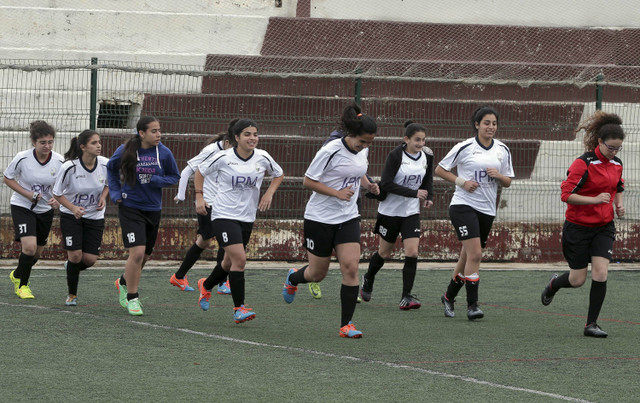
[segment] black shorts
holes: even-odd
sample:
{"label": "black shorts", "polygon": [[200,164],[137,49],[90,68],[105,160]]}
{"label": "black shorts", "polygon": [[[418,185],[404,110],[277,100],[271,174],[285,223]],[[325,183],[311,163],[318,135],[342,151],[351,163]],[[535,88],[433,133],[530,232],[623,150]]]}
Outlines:
{"label": "black shorts", "polygon": [[105,224],[105,219],[100,219],[96,220],[83,218],[77,219],[72,214],[61,213],[60,218],[60,223],[63,247],[66,250],[82,250],[83,253],[98,255],[100,250]]}
{"label": "black shorts", "polygon": [[147,211],[129,207],[119,204],[118,214],[122,233],[123,244],[127,248],[144,245],[146,255],[151,255],[157,238],[161,215],[161,211]]}
{"label": "black shorts", "polygon": [[54,214],[53,209],[43,213],[37,214],[30,210],[23,207],[11,205],[11,213],[14,226],[14,241],[20,241],[20,238],[28,236],[35,236],[37,239],[37,245],[42,246],[46,245],[52,224]]}
{"label": "black shorts", "polygon": [[312,254],[319,257],[329,257],[336,245],[347,243],[360,243],[360,218],[356,218],[340,224],[327,224],[315,221],[304,219],[304,239],[303,246]]}
{"label": "black shorts", "polygon": [[248,243],[252,232],[253,223],[226,219],[216,219],[212,221],[213,229],[213,233],[221,249],[222,248],[231,245],[242,243],[245,248]]}
{"label": "black shorts", "polygon": [[400,233],[403,240],[411,238],[419,238],[421,234],[421,228],[419,214],[412,215],[407,217],[388,216],[378,213],[374,231],[374,233],[379,234],[382,239],[390,243],[395,243],[396,239]]}
{"label": "black shorts", "polygon": [[482,248],[486,248],[486,243],[495,217],[481,213],[469,206],[465,205],[450,205],[449,210],[450,219],[459,241],[476,238],[480,238]]}
{"label": "black shorts", "polygon": [[613,245],[616,233],[615,225],[613,221],[603,226],[597,227],[588,227],[565,221],[563,226],[562,241],[563,254],[571,269],[581,269],[586,268],[591,261],[592,256],[603,257],[610,260],[612,255]]}
{"label": "black shorts", "polygon": [[203,215],[197,214],[198,228],[197,233],[201,235],[204,240],[208,240],[214,237],[213,228],[211,217],[212,207],[206,207],[207,215]]}

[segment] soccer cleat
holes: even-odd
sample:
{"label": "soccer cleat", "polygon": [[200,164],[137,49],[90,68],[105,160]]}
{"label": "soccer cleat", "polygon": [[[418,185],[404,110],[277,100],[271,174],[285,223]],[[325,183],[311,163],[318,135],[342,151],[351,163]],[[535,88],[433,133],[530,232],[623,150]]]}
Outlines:
{"label": "soccer cleat", "polygon": [[19,287],[18,291],[16,294],[22,299],[33,299],[35,298],[31,291],[29,286],[28,285],[24,285],[20,287]]}
{"label": "soccer cleat", "polygon": [[473,305],[468,307],[467,316],[469,320],[473,320],[483,318],[484,314],[482,310],[474,303]]}
{"label": "soccer cleat", "polygon": [[444,306],[444,313],[445,317],[447,317],[451,318],[455,317],[454,306],[455,299],[451,300],[447,299],[446,294],[444,294],[441,298],[441,300]]}
{"label": "soccer cleat", "polygon": [[200,292],[199,300],[199,304],[202,309],[202,310],[206,311],[209,309],[210,305],[209,300],[211,296],[211,292],[210,290],[206,290],[204,286],[205,278],[202,278],[197,281],[198,288]]}
{"label": "soccer cleat", "polygon": [[254,311],[249,310],[252,309],[244,306],[244,305],[239,306],[241,307],[235,307],[234,310],[234,318],[233,318],[236,324],[242,323],[254,319],[256,315]]}
{"label": "soccer cleat", "polygon": [[293,268],[288,271],[288,274],[283,287],[282,294],[284,299],[288,304],[292,303],[295,297],[297,290],[297,286],[294,286],[290,283],[289,278],[292,274],[296,272],[298,270]]}
{"label": "soccer cleat", "polygon": [[349,338],[361,338],[362,336],[362,332],[357,330],[352,322],[349,322],[348,324],[340,328],[339,333],[340,337]]}
{"label": "soccer cleat", "polygon": [[125,285],[120,284],[119,278],[115,280],[115,286],[118,291],[119,295],[119,302],[122,307],[126,309],[128,304],[127,297],[127,289]]}
{"label": "soccer cleat", "polygon": [[554,273],[548,283],[543,290],[542,294],[541,295],[541,300],[542,304],[546,306],[550,304],[552,302],[553,298],[557,291],[552,289],[552,281],[558,277],[558,275]]}
{"label": "soccer cleat", "polygon": [[362,303],[363,300],[362,299],[360,295],[358,295],[356,301],[358,303]]}
{"label": "soccer cleat", "polygon": [[194,291],[194,287],[193,289],[189,284],[186,276],[182,279],[177,279],[176,275],[174,273],[170,278],[170,283],[174,286],[178,287],[180,290],[185,291]]}
{"label": "soccer cleat", "polygon": [[596,323],[592,323],[585,326],[584,331],[584,335],[586,336],[600,338],[605,338],[609,335],[599,327]]}
{"label": "soccer cleat", "polygon": [[365,273],[362,277],[362,286],[360,290],[360,294],[363,300],[368,302],[371,298],[373,286],[373,281],[369,280]]}
{"label": "soccer cleat", "polygon": [[14,286],[14,291],[17,295],[20,287],[20,279],[15,277],[14,276],[15,270],[14,270],[12,271],[11,271],[9,276]]}
{"label": "soccer cleat", "polygon": [[321,290],[319,283],[315,282],[312,282],[308,284],[310,292],[314,299],[319,299],[322,297]]}
{"label": "soccer cleat", "polygon": [[405,296],[400,300],[399,307],[402,310],[419,309],[421,306],[421,302],[414,296],[410,294]]}
{"label": "soccer cleat", "polygon": [[127,308],[130,315],[137,316],[143,315],[142,307],[141,303],[138,298],[134,298],[134,299],[128,301]]}
{"label": "soccer cleat", "polygon": [[77,306],[77,296],[72,294],[69,294],[66,299],[65,304],[67,306]]}
{"label": "soccer cleat", "polygon": [[228,279],[227,281],[219,285],[218,286],[217,290],[217,294],[223,295],[227,295],[231,294],[230,284]]}

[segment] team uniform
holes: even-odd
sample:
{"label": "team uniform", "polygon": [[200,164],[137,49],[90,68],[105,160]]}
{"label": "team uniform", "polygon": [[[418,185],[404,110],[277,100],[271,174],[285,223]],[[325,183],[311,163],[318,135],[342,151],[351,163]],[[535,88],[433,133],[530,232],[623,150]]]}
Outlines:
{"label": "team uniform", "polygon": [[[224,141],[218,141],[205,146],[198,155],[187,161],[187,166],[182,170],[178,188],[177,199],[184,201],[189,178],[198,170],[199,165],[213,157],[219,152],[224,150]],[[212,176],[205,176],[203,184],[203,199],[210,206],[206,208],[207,215],[196,214],[198,223],[197,233],[201,235],[203,240],[208,240],[214,237],[211,216],[211,208],[216,190],[215,178]],[[198,259],[204,250],[194,243],[188,251],[181,265],[176,273],[170,278],[170,283],[186,291],[192,291],[193,289],[185,278],[188,271]],[[217,264],[221,264],[224,257],[224,249],[219,247],[216,260]],[[229,294],[228,286],[223,283],[218,290],[219,294]]]}
{"label": "team uniform", "polygon": [[128,248],[135,246],[146,245],[145,254],[151,255],[157,236],[161,214],[162,202],[162,188],[176,184],[179,180],[180,176],[177,164],[170,150],[160,142],[158,145],[147,149],[141,148],[137,150],[136,182],[133,188],[120,180],[120,167],[124,145],[119,146],[107,163],[108,182],[110,197],[113,202],[120,200],[119,209],[119,216],[124,246]]}
{"label": "team uniform", "polygon": [[[421,200],[417,198],[419,189],[428,190],[427,200],[433,200],[433,152],[426,147],[415,155],[411,155],[406,151],[407,145],[404,143],[391,151],[386,160],[380,183],[380,191],[378,213],[374,230],[384,241],[394,244],[399,234],[403,240],[420,237],[421,231],[419,212]],[[403,288],[400,305],[403,310],[420,308],[421,304],[411,293],[417,269],[417,257],[411,256],[406,256],[403,268]],[[384,264],[384,260],[377,251],[372,255],[367,272],[363,276],[362,287],[360,291],[363,300],[367,301],[371,299],[375,277]]]}
{"label": "team uniform", "polygon": [[60,209],[61,215],[60,222],[63,239],[63,248],[67,250],[76,250],[81,249],[85,253],[98,255],[102,241],[102,237],[104,229],[104,219],[105,209],[97,210],[100,197],[107,183],[107,165],[108,159],[102,156],[98,156],[94,168],[90,170],[85,167],[81,159],[66,161],[62,166],[53,189],[53,195],[66,197],[73,205],[85,208],[85,213],[80,219],[76,219],[71,211],[61,204]]}
{"label": "team uniform", "polygon": [[[360,242],[360,216],[357,205],[357,197],[352,197],[349,201],[344,201],[334,197],[313,192],[305,208],[304,219],[304,247],[311,253],[320,257],[327,257],[331,255],[335,245],[343,243]],[[357,153],[348,147],[344,138],[328,143],[319,150],[305,173],[305,176],[337,190],[350,186],[356,196],[360,191],[360,183],[368,168],[368,147]]]}
{"label": "team uniform", "polygon": [[480,186],[473,192],[468,192],[457,185],[451,201],[449,211],[451,221],[455,229],[459,240],[464,240],[479,237],[484,249],[496,212],[498,182],[487,174],[487,168],[496,168],[502,175],[512,178],[514,177],[511,154],[508,147],[501,141],[493,139],[490,147],[484,147],[475,136],[455,145],[439,164],[443,169],[450,171],[457,167],[457,174],[460,178],[477,182]]}
{"label": "team uniform", "polygon": [[64,159],[61,155],[55,152],[51,152],[47,161],[40,163],[35,154],[35,148],[21,152],[16,155],[4,172],[4,176],[9,179],[15,180],[24,188],[41,195],[40,200],[34,205],[31,200],[14,191],[10,200],[11,212],[14,224],[15,241],[19,241],[22,236],[36,236],[38,245],[46,245],[53,218],[53,211],[48,202],[52,197],[52,189],[59,171]]}
{"label": "team uniform", "polygon": [[[221,248],[237,244],[241,244],[246,247],[249,242],[259,202],[261,185],[266,174],[272,177],[279,177],[283,176],[283,170],[266,151],[259,149],[254,149],[252,154],[246,159],[240,157],[235,147],[220,152],[202,162],[198,169],[205,178],[210,177],[214,180],[216,190],[211,204],[211,216],[213,232]],[[228,274],[233,302],[235,307],[234,320],[238,323],[253,319],[256,314],[244,307],[245,289],[244,271],[230,271]],[[210,291],[214,285],[218,284],[228,275],[221,267],[216,266],[208,278],[198,280],[198,286],[201,293],[199,302],[202,310],[208,310]]]}

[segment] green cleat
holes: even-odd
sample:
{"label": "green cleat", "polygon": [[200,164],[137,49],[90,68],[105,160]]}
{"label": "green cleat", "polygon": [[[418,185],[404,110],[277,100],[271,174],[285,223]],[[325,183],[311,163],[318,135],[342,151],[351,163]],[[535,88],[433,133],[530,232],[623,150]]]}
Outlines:
{"label": "green cleat", "polygon": [[127,308],[130,315],[137,316],[143,315],[141,304],[138,298],[134,298],[134,299],[128,301]]}
{"label": "green cleat", "polygon": [[16,294],[22,299],[33,299],[35,298],[31,291],[29,286],[28,285],[24,285],[24,286],[19,287],[18,291]]}
{"label": "green cleat", "polygon": [[14,275],[15,270],[12,270],[9,275],[10,279],[14,285],[14,291],[17,295],[20,287],[20,280],[19,278],[15,278]]}
{"label": "green cleat", "polygon": [[115,282],[115,286],[118,291],[119,295],[119,302],[122,307],[126,309],[128,304],[127,297],[127,290],[126,286],[120,284],[119,277]]}
{"label": "green cleat", "polygon": [[321,299],[322,295],[321,290],[319,283],[315,282],[310,282],[308,285],[311,295],[316,299]]}

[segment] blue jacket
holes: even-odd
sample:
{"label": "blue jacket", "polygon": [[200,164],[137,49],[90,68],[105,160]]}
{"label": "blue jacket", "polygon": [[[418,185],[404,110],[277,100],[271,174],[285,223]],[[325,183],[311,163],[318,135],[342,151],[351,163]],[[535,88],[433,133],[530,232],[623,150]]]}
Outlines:
{"label": "blue jacket", "polygon": [[110,199],[115,203],[120,199],[125,206],[146,211],[159,211],[162,207],[162,188],[178,183],[180,175],[173,153],[161,143],[156,147],[145,149],[141,148],[137,149],[138,161],[136,168],[136,181],[135,186],[131,187],[122,181],[120,177],[121,161],[124,145],[119,146],[107,164]]}

